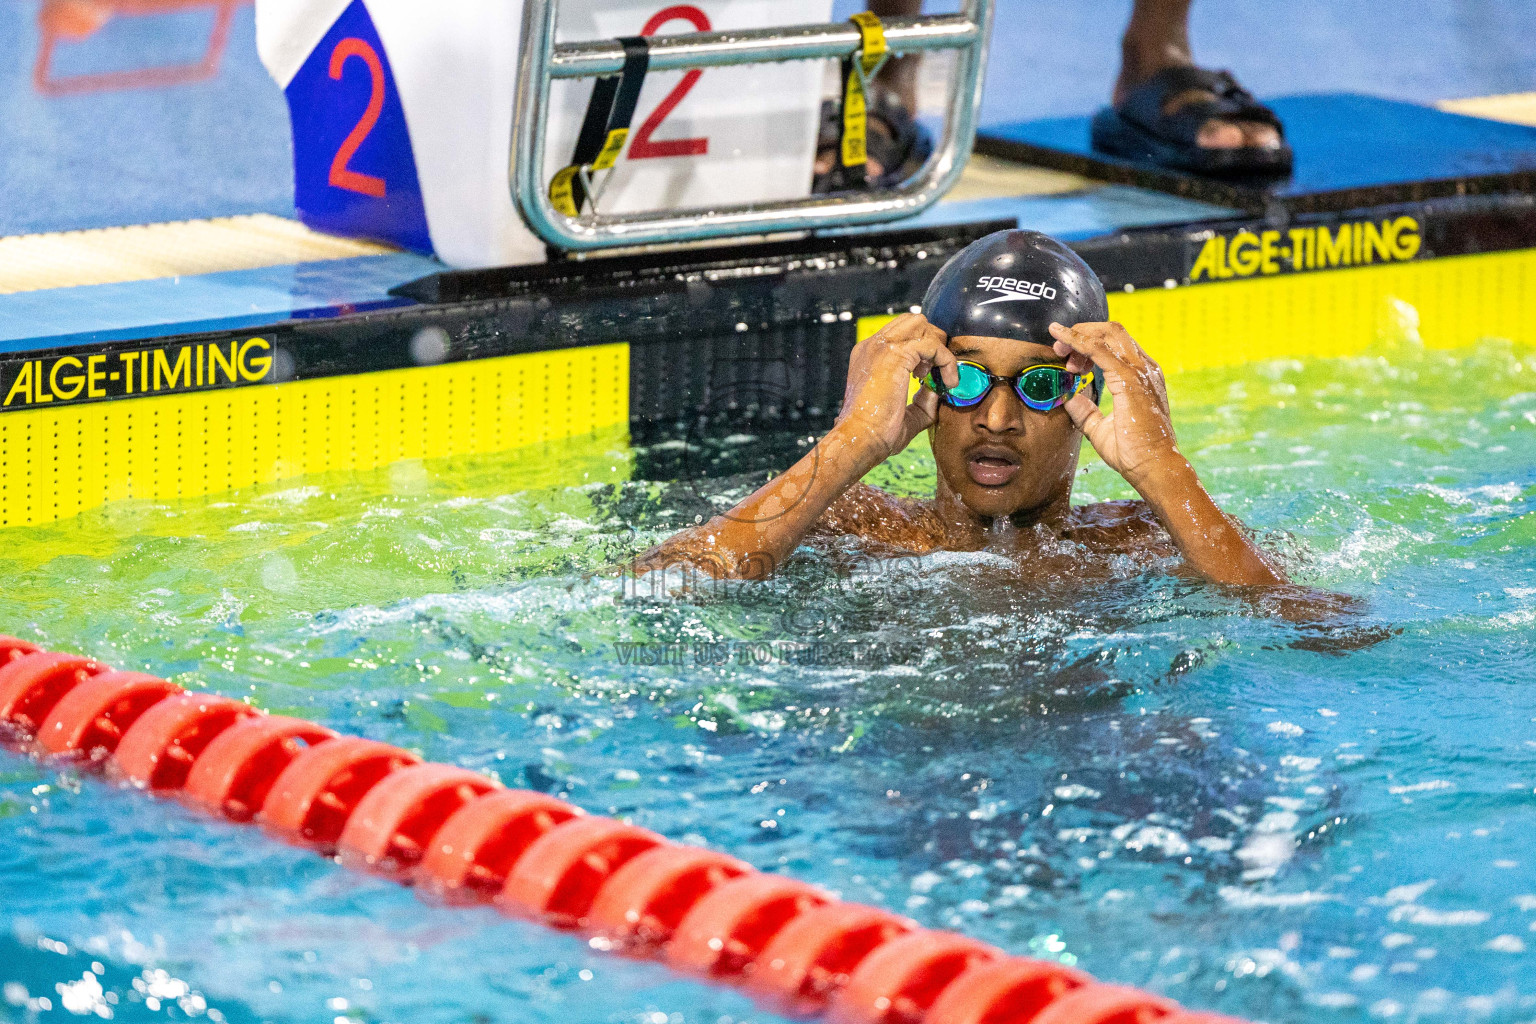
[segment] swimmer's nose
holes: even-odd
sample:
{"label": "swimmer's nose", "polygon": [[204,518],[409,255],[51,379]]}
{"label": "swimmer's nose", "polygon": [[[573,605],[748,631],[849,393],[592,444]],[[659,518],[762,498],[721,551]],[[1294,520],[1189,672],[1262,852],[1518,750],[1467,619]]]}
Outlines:
{"label": "swimmer's nose", "polygon": [[978,429],[994,434],[1014,434],[1023,432],[1025,407],[1020,399],[1007,386],[995,386],[975,411],[973,422]]}

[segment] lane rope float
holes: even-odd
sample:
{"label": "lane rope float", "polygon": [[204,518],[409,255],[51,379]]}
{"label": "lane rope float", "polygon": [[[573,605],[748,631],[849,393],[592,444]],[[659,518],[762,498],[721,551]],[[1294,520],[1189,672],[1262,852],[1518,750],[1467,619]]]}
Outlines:
{"label": "lane rope float", "polygon": [[408,750],[257,710],[231,698],[192,692],[146,673],[117,671],[90,658],[49,652],[19,639],[0,635],[0,719],[14,743],[38,757],[74,757],[114,778],[232,822],[252,822],[278,838],[336,858],[345,866],[400,881],[448,903],[491,903],[507,914],[591,937],[593,946],[659,961],[695,978],[738,985],[771,1012],[844,1024],[1242,1024],[1233,1018],[1188,1010],[1169,1000],[1128,987],[1105,984],[1060,963],[1019,957],[955,933],[927,929],[888,911],[842,900],[797,879],[761,872],[725,854],[677,843],[630,823],[595,815],[549,795],[506,788],[486,776],[450,765],[424,763]]}

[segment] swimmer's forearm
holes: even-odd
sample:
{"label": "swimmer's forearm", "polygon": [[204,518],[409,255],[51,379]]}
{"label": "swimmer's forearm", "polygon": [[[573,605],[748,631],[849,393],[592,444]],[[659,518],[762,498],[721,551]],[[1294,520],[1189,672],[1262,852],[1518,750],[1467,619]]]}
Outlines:
{"label": "swimmer's forearm", "polygon": [[1186,459],[1176,452],[1144,478],[1131,481],[1168,531],[1189,566],[1213,582],[1240,585],[1271,585],[1289,582],[1262,554],[1235,521],[1217,506]]}
{"label": "swimmer's forearm", "polygon": [[638,573],[682,563],[719,578],[761,579],[771,574],[785,561],[833,502],[885,458],[885,452],[870,436],[845,422],[835,427],[790,469],[768,482],[729,511],[677,535],[643,555],[635,564]]}

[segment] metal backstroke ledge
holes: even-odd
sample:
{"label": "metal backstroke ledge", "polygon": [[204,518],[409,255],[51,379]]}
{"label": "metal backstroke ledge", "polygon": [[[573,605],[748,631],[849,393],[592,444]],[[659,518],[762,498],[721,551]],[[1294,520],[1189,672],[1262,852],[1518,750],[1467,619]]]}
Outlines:
{"label": "metal backstroke ledge", "polygon": [[[624,48],[615,40],[556,44],[558,0],[528,0],[525,6],[509,173],[514,204],[533,232],[556,248],[573,251],[678,243],[717,238],[841,228],[887,222],[916,215],[938,201],[958,179],[974,142],[993,7],[992,0],[965,0],[959,15],[890,19],[883,24],[887,45],[896,54],[945,49],[959,51],[940,144],[916,176],[896,188],[758,203],[623,214],[564,215],[553,207],[542,181],[551,81],[618,74],[624,65]],[[674,70],[849,56],[859,51],[862,36],[851,22],[742,31],[689,33],[656,37],[649,48],[651,70]]]}

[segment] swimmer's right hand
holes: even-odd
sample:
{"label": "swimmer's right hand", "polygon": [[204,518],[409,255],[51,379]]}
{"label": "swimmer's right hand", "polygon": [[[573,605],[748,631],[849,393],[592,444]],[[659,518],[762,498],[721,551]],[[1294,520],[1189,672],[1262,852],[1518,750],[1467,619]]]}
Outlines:
{"label": "swimmer's right hand", "polygon": [[958,385],[957,359],[947,347],[945,334],[919,314],[908,313],[898,316],[874,335],[857,344],[850,357],[845,394],[836,429],[852,444],[867,447],[877,462],[903,451],[915,436],[934,422],[939,404],[937,393],[921,387],[909,403],[912,380],[936,371],[947,386]]}

